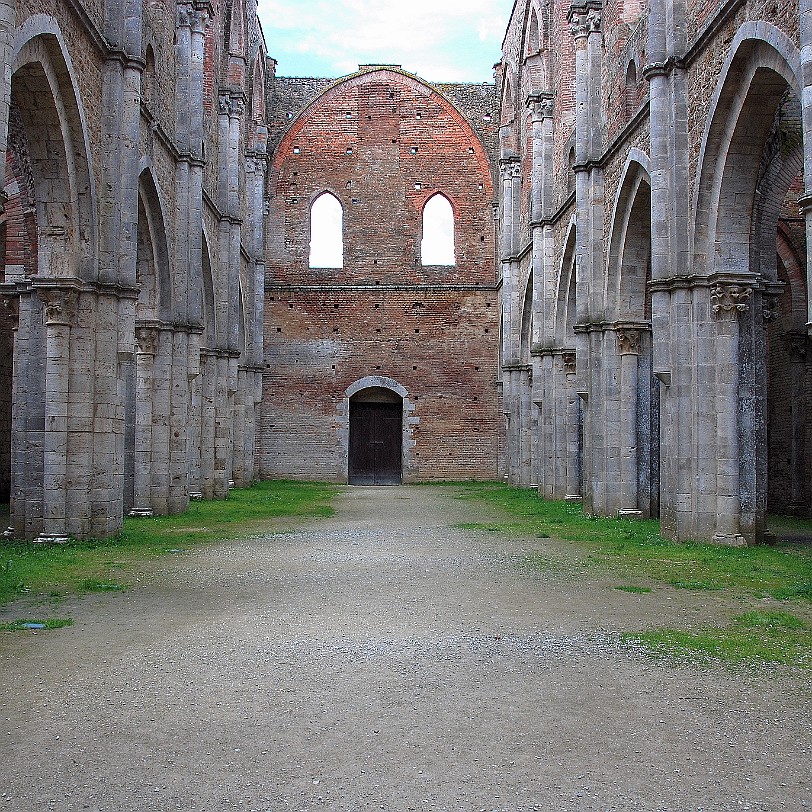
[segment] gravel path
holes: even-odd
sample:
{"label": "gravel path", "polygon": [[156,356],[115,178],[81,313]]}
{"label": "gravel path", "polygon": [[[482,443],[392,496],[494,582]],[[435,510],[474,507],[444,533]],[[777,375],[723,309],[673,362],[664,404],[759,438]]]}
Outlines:
{"label": "gravel path", "polygon": [[[661,587],[639,596],[612,589],[613,580],[581,566],[570,547],[548,539],[519,539],[452,528],[453,523],[471,519],[472,503],[456,500],[448,487],[348,488],[336,499],[337,515],[291,532],[242,540],[162,559],[126,593],[86,598],[62,609],[76,620],[71,628],[46,633],[5,635],[0,644],[0,810],[238,810],[264,812],[335,810],[510,810],[797,810],[812,806],[812,695],[808,681],[793,674],[670,665],[623,646],[612,632],[720,619],[731,611],[721,599]],[[533,551],[556,563],[541,572],[521,562]]]}

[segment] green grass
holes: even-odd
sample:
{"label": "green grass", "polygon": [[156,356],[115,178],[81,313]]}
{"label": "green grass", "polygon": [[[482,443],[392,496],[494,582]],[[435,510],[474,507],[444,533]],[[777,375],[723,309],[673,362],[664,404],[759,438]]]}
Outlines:
{"label": "green grass", "polygon": [[22,542],[0,541],[0,606],[25,593],[48,595],[55,599],[66,594],[121,590],[126,587],[122,577],[128,569],[137,570],[140,562],[170,553],[178,553],[191,546],[207,542],[240,537],[279,528],[281,520],[331,516],[334,511],[329,503],[336,489],[327,484],[284,481],[259,482],[250,488],[232,490],[225,501],[193,501],[188,512],[182,515],[125,519],[122,533],[109,539],[74,542],[63,545],[34,545]]}
{"label": "green grass", "polygon": [[[467,523],[464,527],[495,532],[515,533],[541,538],[548,536],[585,545],[585,563],[602,566],[628,576],[658,581],[679,589],[710,591],[726,591],[740,595],[812,602],[812,548],[798,544],[784,544],[739,548],[697,543],[676,544],[661,538],[658,521],[592,517],[585,515],[578,503],[542,500],[535,490],[515,488],[499,483],[460,484],[460,497],[468,499],[480,500],[500,508],[507,515],[504,522]],[[793,519],[793,525],[809,529],[812,523]]]}
{"label": "green grass", "polygon": [[653,590],[651,588],[647,587],[632,585],[621,585],[613,587],[614,589],[625,592],[635,594],[644,594],[649,593]]}
{"label": "green grass", "polygon": [[678,657],[693,656],[733,663],[755,662],[791,665],[812,670],[812,628],[800,618],[782,611],[752,611],[736,616],[728,627],[704,629],[699,631],[683,631],[675,629],[664,629],[623,636],[625,640],[640,643],[657,655]]}
{"label": "green grass", "polygon": [[[22,631],[39,630],[40,627],[45,630],[49,630],[61,628],[72,625],[74,621],[70,618],[45,618],[41,619],[19,619],[8,623],[0,624],[0,631]],[[35,627],[32,630],[31,626]]]}

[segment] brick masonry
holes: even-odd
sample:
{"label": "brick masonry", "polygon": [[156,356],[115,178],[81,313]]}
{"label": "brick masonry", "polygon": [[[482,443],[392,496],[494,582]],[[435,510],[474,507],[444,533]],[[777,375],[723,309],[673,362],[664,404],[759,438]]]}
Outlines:
{"label": "brick masonry", "polygon": [[[263,474],[346,480],[346,390],[366,376],[385,376],[406,389],[412,409],[407,441],[414,443],[408,480],[492,478],[498,474],[501,422],[497,375],[499,307],[494,275],[493,197],[494,101],[492,86],[444,86],[464,109],[464,114],[435,88],[400,71],[369,69],[324,89],[316,80],[286,80],[287,102],[271,116],[284,129],[272,163],[271,223],[266,282],[266,365],[262,422]],[[344,214],[344,267],[332,269],[309,269],[309,217],[311,202],[326,189],[340,199]],[[437,192],[446,196],[454,209],[456,266],[421,266],[420,249],[423,205]],[[289,123],[290,99],[307,106]]]}

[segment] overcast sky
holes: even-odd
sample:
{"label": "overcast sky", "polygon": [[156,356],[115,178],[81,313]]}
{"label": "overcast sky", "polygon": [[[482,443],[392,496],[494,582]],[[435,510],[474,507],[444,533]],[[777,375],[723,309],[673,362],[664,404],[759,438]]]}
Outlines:
{"label": "overcast sky", "polygon": [[359,64],[400,64],[406,70],[433,81],[493,82],[492,65],[500,59],[501,44],[514,0],[259,0],[258,9],[270,55],[278,60],[278,74],[282,76],[338,77],[355,71]]}

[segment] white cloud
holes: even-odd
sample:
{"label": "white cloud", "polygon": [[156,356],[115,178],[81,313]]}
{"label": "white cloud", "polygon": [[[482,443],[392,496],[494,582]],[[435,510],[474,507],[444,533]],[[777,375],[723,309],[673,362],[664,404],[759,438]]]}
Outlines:
{"label": "white cloud", "polygon": [[[434,80],[465,80],[475,68],[479,75],[490,75],[490,67],[498,57],[498,50],[511,7],[510,0],[411,0],[334,0],[330,2],[283,2],[279,0],[259,0],[259,10],[271,54],[280,56],[280,73],[285,74],[284,51],[312,54],[330,65],[337,75],[354,70],[359,63],[376,62],[402,64],[405,69]],[[492,46],[480,60],[477,50],[484,45]],[[501,15],[494,12],[494,5],[500,7]]]}

